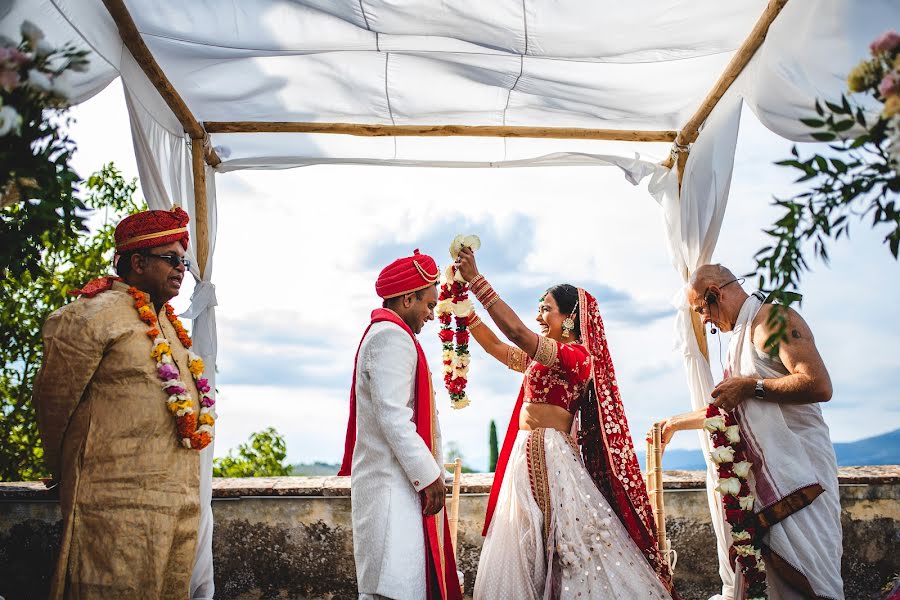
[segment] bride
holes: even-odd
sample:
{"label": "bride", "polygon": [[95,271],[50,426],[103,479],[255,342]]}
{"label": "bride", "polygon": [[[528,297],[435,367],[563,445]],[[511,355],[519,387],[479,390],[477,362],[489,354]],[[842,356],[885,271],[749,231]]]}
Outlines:
{"label": "bride", "polygon": [[596,300],[585,291],[566,284],[551,287],[541,299],[537,319],[543,335],[534,334],[515,314],[478,271],[473,252],[465,247],[458,257],[458,270],[499,328],[514,345],[505,344],[476,316],[469,320],[470,334],[489,354],[525,376],[500,455],[489,500],[484,531],[486,536],[478,568],[474,593],[475,600],[563,598],[671,598],[671,572],[659,551],[650,506],[628,429]]}

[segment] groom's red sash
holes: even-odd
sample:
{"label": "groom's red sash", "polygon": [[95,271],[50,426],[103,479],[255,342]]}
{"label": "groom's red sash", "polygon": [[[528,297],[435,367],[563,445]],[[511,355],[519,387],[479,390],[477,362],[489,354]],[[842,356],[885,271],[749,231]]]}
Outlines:
{"label": "groom's red sash", "polygon": [[[442,511],[443,535],[439,537],[438,516],[423,516],[423,530],[425,535],[426,555],[426,578],[429,600],[461,600],[461,593],[446,511]],[[398,315],[392,311],[383,308],[372,311],[371,321],[362,337],[360,348],[370,328],[377,322],[388,321],[400,327],[409,334],[416,348],[417,358],[414,417],[417,431],[433,455],[436,454],[434,434],[434,409],[430,375],[425,355],[414,333]],[[345,451],[339,475],[346,476],[351,475],[351,467],[356,438],[356,365],[354,371],[350,399],[350,412],[345,443]],[[434,595],[435,588],[439,588],[440,596]],[[359,352],[358,347],[354,366]]]}

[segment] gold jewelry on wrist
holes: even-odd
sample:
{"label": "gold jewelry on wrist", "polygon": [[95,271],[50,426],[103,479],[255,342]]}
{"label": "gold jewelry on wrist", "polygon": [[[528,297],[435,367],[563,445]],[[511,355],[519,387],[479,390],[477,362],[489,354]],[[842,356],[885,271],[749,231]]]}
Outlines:
{"label": "gold jewelry on wrist", "polygon": [[489,300],[483,304],[485,310],[489,310],[493,305],[500,301],[500,297],[495,292],[494,294],[490,300]]}
{"label": "gold jewelry on wrist", "polygon": [[483,322],[479,316],[473,313],[469,318],[467,329],[470,331],[479,326],[483,324]]}
{"label": "gold jewelry on wrist", "polygon": [[470,289],[480,281],[484,279],[483,275],[479,273],[470,281],[468,282]]}

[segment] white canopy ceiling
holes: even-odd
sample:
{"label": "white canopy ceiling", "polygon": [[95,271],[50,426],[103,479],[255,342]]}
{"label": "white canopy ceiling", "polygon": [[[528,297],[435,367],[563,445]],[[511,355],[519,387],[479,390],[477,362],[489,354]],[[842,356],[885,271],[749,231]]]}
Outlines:
{"label": "white canopy ceiling", "polygon": [[[144,42],[198,122],[295,122],[400,125],[489,125],[567,127],[624,130],[679,130],[691,117],[765,9],[767,1],[662,0],[628,3],[611,0],[456,0],[239,0],[126,0],[126,5]],[[577,140],[538,140],[503,138],[364,137],[308,133],[214,133],[210,139],[223,162],[220,171],[242,168],[278,168],[323,162],[487,166],[533,164],[591,164],[595,155],[632,156],[635,149],[654,162],[665,157],[669,145]],[[756,75],[742,77],[744,97],[765,88],[764,98],[747,98],[754,110],[793,121],[812,93],[840,90],[844,74],[865,48],[850,43],[824,54],[816,52],[819,41],[834,39],[849,19],[861,23],[858,12],[883,15],[891,1],[824,1],[787,4],[755,61]],[[2,33],[12,35],[24,17],[40,22],[53,42],[71,40],[89,45],[94,52],[90,71],[76,79],[77,100],[92,96],[121,72],[136,101],[174,135],[182,130],[158,100],[120,40],[116,25],[100,0],[18,0],[2,26]]]}

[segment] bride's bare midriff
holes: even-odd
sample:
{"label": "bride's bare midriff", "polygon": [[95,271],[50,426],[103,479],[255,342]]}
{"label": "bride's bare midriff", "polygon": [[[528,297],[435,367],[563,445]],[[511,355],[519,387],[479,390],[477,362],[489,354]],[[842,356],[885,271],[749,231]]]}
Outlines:
{"label": "bride's bare midriff", "polygon": [[519,418],[519,430],[533,430],[541,428],[552,428],[566,433],[570,432],[574,416],[566,410],[560,407],[551,404],[531,403],[523,403]]}

